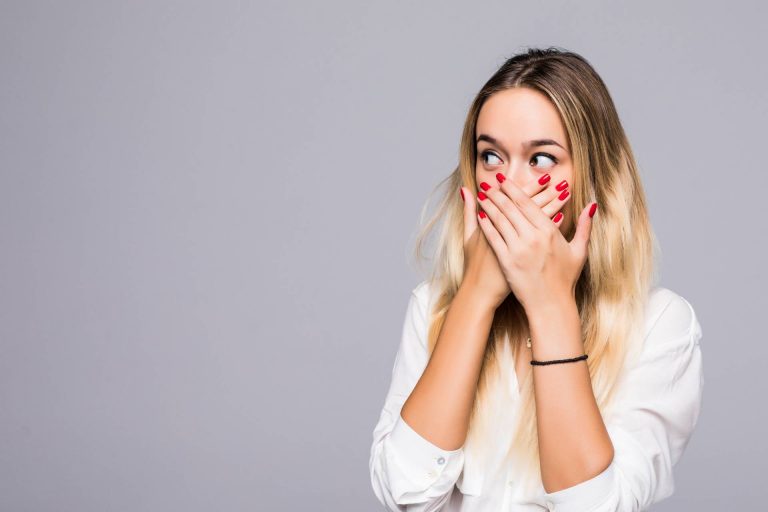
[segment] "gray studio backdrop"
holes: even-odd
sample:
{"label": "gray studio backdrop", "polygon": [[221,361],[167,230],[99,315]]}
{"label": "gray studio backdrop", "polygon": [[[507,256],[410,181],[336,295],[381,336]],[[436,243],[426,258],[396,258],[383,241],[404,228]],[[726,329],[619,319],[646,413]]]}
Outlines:
{"label": "gray studio backdrop", "polygon": [[764,500],[766,361],[765,309],[766,67],[765,3],[547,3],[144,1],[1,1],[0,8],[0,511],[378,511],[367,468],[371,436],[388,385],[409,293],[422,277],[409,259],[420,208],[430,190],[454,167],[464,115],[476,90],[506,58],[528,46],[561,46],[587,56],[608,83],[640,164],[654,223],[663,248],[662,283],[693,303],[702,324],[706,387],[700,424],[676,472],[676,494],[655,510],[748,510]]}

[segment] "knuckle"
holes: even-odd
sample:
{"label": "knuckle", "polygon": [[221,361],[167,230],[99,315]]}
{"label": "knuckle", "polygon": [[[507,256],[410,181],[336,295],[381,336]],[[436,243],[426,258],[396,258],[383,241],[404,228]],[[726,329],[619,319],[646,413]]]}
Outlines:
{"label": "knuckle", "polygon": [[545,229],[545,232],[549,240],[554,240],[555,238],[559,233],[559,229],[555,223],[554,222],[550,222]]}

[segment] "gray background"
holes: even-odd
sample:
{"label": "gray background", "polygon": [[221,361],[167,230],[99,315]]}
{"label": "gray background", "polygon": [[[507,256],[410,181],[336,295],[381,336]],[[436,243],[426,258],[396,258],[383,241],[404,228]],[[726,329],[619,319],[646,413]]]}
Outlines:
{"label": "gray background", "polygon": [[754,508],[765,495],[765,336],[766,90],[764,3],[616,3],[275,2],[3,2],[0,8],[0,502],[1,511],[378,510],[367,468],[372,431],[383,403],[409,293],[422,277],[409,259],[420,209],[428,193],[454,167],[462,124],[472,96],[505,59],[528,46],[561,46],[586,56],[608,84],[639,161],[655,228],[664,249],[662,283],[692,302],[702,323],[706,387],[701,422],[677,471],[677,491],[656,510],[737,510]]}

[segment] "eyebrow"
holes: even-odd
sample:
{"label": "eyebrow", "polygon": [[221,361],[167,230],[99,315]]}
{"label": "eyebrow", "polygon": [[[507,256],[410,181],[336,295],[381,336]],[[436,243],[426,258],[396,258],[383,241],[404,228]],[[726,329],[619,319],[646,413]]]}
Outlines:
{"label": "eyebrow", "polygon": [[[552,139],[534,139],[523,143],[523,146],[534,147],[550,145],[554,145],[559,147],[565,150],[563,146],[556,141]],[[477,138],[476,143],[481,141],[485,141],[503,148],[503,144],[500,144],[498,140],[491,136],[486,134],[480,134]]]}

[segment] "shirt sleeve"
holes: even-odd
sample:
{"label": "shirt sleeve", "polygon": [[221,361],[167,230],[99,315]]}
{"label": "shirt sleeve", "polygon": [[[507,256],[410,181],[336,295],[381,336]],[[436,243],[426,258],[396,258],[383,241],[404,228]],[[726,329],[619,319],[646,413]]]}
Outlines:
{"label": "shirt sleeve", "polygon": [[614,448],[614,458],[607,468],[592,478],[571,487],[543,495],[548,510],[558,512],[635,512],[647,510],[651,505],[671,496],[674,490],[673,467],[682,456],[698,420],[701,406],[704,381],[700,342],[702,331],[692,306],[682,297],[669,290],[670,298],[647,337],[638,362],[629,369],[617,397],[615,411],[605,423]]}
{"label": "shirt sleeve", "polygon": [[423,282],[412,291],[405,316],[401,339],[395,358],[389,387],[379,419],[374,429],[369,465],[372,487],[377,498],[388,510],[422,512],[440,510],[447,502],[464,465],[464,449],[444,450],[423,437],[404,421],[400,414],[403,405],[418,381],[428,363],[427,338],[428,283]]}

